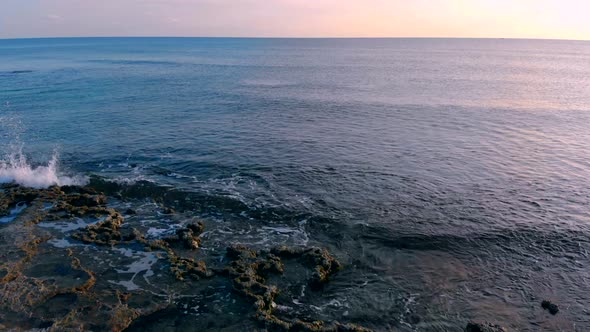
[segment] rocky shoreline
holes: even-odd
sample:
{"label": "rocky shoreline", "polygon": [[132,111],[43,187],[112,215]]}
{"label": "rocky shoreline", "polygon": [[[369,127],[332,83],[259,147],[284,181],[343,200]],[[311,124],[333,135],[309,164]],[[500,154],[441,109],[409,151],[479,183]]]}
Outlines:
{"label": "rocky shoreline", "polygon": [[[45,189],[33,189],[5,183],[0,190],[0,245],[2,262],[0,266],[0,330],[41,330],[52,331],[85,330],[134,331],[156,326],[170,317],[177,319],[175,327],[166,326],[163,330],[198,330],[195,325],[188,323],[197,316],[181,315],[182,297],[196,297],[212,288],[211,283],[227,284],[242,301],[236,305],[251,319],[251,330],[280,331],[333,331],[364,332],[372,329],[349,322],[314,320],[299,317],[285,309],[278,299],[292,281],[320,294],[333,276],[345,267],[324,248],[278,246],[265,250],[257,250],[238,243],[227,243],[220,262],[215,263],[201,247],[206,226],[201,220],[187,222],[176,228],[172,234],[154,238],[134,227],[127,227],[126,218],[133,218],[137,211],[129,208],[122,212],[107,205],[108,196],[92,187],[56,186]],[[133,279],[142,271],[146,282],[155,273],[147,269],[126,272],[135,273],[129,281],[120,281],[112,274],[113,266],[112,258],[98,259],[107,250],[118,250],[127,258],[137,254],[152,265],[161,261],[160,278],[165,285],[180,284],[179,288],[192,289],[189,296],[179,291],[163,294],[137,286]],[[507,330],[495,324],[470,322],[464,329],[469,332],[498,332]],[[53,223],[59,223],[61,231],[66,230],[66,239],[56,240],[60,232],[51,231]],[[555,314],[558,310],[555,304],[543,302],[543,307]],[[161,214],[168,215],[175,214],[173,208],[163,206]],[[217,322],[209,320],[204,328],[214,328]],[[178,325],[178,320],[184,320],[183,327]],[[109,262],[109,267],[102,266],[105,261]]]}
{"label": "rocky shoreline", "polygon": [[[51,331],[74,330],[99,330],[122,331],[148,325],[156,314],[176,310],[173,301],[140,289],[129,291],[103,279],[105,271],[92,263],[81,249],[91,245],[92,251],[99,252],[101,247],[110,248],[129,247],[155,254],[158,260],[165,261],[170,275],[178,282],[192,286],[205,280],[218,279],[231,284],[233,292],[251,305],[250,316],[258,329],[273,331],[371,331],[363,326],[335,321],[305,320],[280,313],[276,300],[281,292],[280,282],[269,282],[286,273],[285,262],[297,267],[298,275],[310,276],[305,282],[313,291],[320,292],[329,279],[343,267],[326,249],[312,247],[308,248],[276,247],[269,250],[255,250],[239,244],[228,244],[222,265],[210,267],[203,259],[198,259],[194,253],[199,251],[205,226],[201,221],[189,223],[177,229],[175,234],[158,239],[151,239],[136,228],[125,227],[126,220],[122,212],[107,206],[107,196],[90,187],[56,186],[45,189],[33,189],[12,185],[3,185],[0,194],[0,216],[9,216],[16,206],[26,206],[17,216],[1,225],[0,234],[2,245],[0,276],[1,298],[0,329],[45,329]],[[69,238],[83,245],[62,246],[48,245],[55,236],[43,225],[55,222],[63,223],[80,223],[80,220],[96,220],[68,234]],[[166,213],[174,213],[169,207]]]}

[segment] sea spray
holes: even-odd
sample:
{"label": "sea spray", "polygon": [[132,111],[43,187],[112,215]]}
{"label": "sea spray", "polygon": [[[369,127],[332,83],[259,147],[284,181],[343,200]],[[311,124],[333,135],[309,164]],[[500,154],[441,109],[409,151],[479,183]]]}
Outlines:
{"label": "sea spray", "polygon": [[5,112],[9,107],[8,102],[5,108],[0,110],[0,151],[5,155],[0,157],[0,183],[15,183],[26,187],[39,188],[46,188],[53,185],[83,185],[88,182],[88,178],[83,176],[66,176],[59,171],[59,156],[58,152],[54,150],[51,159],[44,165],[33,165],[28,161],[24,151],[24,141],[21,139],[25,131],[25,126],[19,116]]}
{"label": "sea spray", "polygon": [[15,152],[10,153],[5,160],[0,160],[0,183],[16,183],[23,186],[35,188],[46,188],[53,185],[83,185],[87,183],[88,179],[82,176],[76,176],[72,177],[61,174],[58,169],[59,162],[58,153],[54,152],[51,159],[47,163],[47,165],[32,166],[22,152],[22,148],[18,148]]}

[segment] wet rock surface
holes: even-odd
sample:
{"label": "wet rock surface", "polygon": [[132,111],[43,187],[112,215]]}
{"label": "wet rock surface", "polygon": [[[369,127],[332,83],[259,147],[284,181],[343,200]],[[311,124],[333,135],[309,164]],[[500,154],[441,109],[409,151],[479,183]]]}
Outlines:
{"label": "wet rock surface", "polygon": [[541,307],[546,310],[552,315],[556,315],[559,311],[559,309],[558,305],[547,300],[543,300],[541,304]]}
{"label": "wet rock surface", "polygon": [[[256,312],[254,316],[263,327],[271,331],[352,331],[359,332],[371,330],[352,324],[342,324],[338,322],[332,322],[316,321],[308,322],[298,319],[288,319],[279,317],[274,313],[276,306],[275,300],[281,289],[267,283],[267,277],[272,274],[281,274],[285,272],[280,256],[302,259],[304,263],[310,266],[316,270],[313,281],[318,278],[318,270],[324,270],[327,266],[330,270],[336,266],[342,268],[337,260],[326,251],[318,248],[304,249],[296,249],[285,247],[273,248],[270,253],[254,251],[244,246],[236,245],[227,248],[227,256],[231,261],[225,271],[233,281],[234,290],[251,301]],[[327,273],[322,272],[327,279]]]}
{"label": "wet rock surface", "polygon": [[183,228],[178,229],[175,236],[163,239],[171,246],[180,245],[188,249],[195,249],[199,248],[201,240],[199,236],[204,232],[204,226],[202,222],[198,222],[196,223],[192,223]]}
{"label": "wet rock surface", "polygon": [[313,269],[313,275],[309,282],[311,287],[315,289],[320,289],[330,280],[328,279],[342,268],[342,265],[324,249],[318,248],[291,248],[283,246],[271,250],[272,253],[280,257],[287,258],[295,258],[301,260],[306,265]]}
{"label": "wet rock surface", "polygon": [[[319,294],[343,265],[325,249],[281,246],[266,250],[257,250],[241,244],[228,244],[219,252],[212,248],[202,249],[206,227],[202,221],[181,221],[182,215],[169,210],[164,211],[170,223],[167,230],[150,227],[150,221],[141,221],[134,209],[121,210],[108,206],[108,197],[90,187],[53,187],[46,189],[31,189],[4,184],[0,193],[0,212],[6,215],[19,204],[27,204],[13,219],[0,227],[0,322],[2,329],[97,330],[117,331],[150,329],[171,330],[217,330],[230,323],[251,330],[284,331],[370,331],[354,323],[298,317],[296,312],[285,311],[281,296],[289,287],[308,287]],[[251,317],[247,324],[241,317]]]}

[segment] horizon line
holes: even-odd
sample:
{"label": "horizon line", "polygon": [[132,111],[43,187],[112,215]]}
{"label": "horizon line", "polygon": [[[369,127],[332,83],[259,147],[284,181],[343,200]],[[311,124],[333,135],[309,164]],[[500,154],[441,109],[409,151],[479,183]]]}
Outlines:
{"label": "horizon line", "polygon": [[533,37],[443,37],[439,36],[425,37],[403,37],[399,36],[395,37],[379,37],[371,36],[349,37],[336,36],[328,37],[319,36],[305,37],[281,36],[172,36],[152,36],[147,35],[143,36],[59,36],[37,37],[0,37],[0,40],[23,40],[46,39],[73,39],[94,38],[96,39],[105,38],[167,38],[220,39],[476,39],[499,40],[535,40],[558,41],[572,41],[589,42],[590,39],[549,38]]}

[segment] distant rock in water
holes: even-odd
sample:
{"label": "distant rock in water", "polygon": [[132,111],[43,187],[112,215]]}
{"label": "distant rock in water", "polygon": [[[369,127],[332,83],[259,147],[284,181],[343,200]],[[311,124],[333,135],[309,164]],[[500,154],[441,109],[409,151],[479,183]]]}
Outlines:
{"label": "distant rock in water", "polygon": [[502,327],[501,326],[486,322],[482,323],[474,322],[469,322],[464,330],[466,332],[507,332],[507,330]]}
{"label": "distant rock in water", "polygon": [[31,73],[34,71],[30,70],[14,70],[12,71],[0,72],[0,75],[15,75],[20,74]]}
{"label": "distant rock in water", "polygon": [[558,305],[551,302],[547,300],[543,300],[541,304],[542,308],[549,311],[550,314],[555,315],[559,312],[559,308]]}

